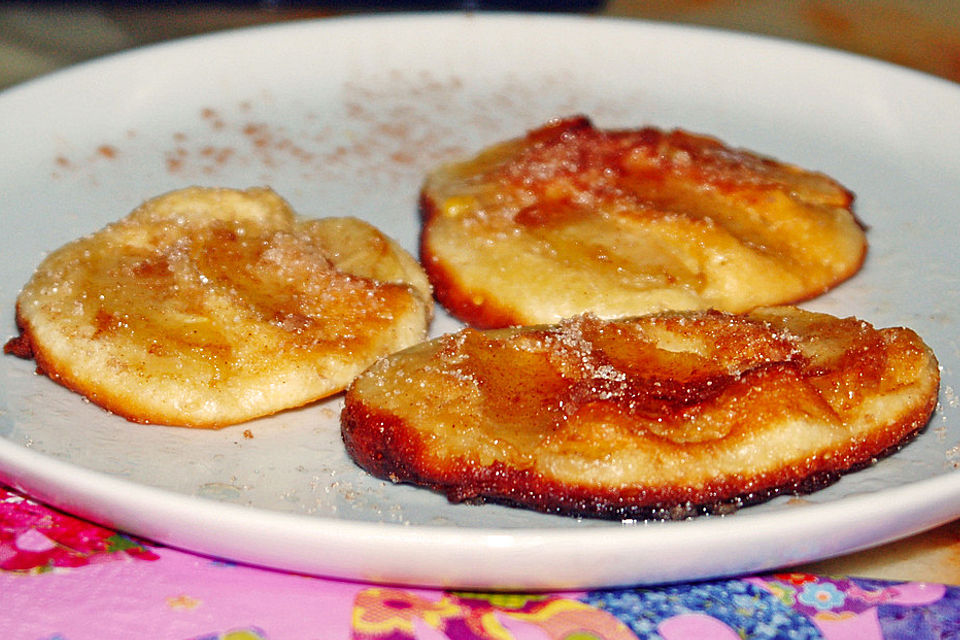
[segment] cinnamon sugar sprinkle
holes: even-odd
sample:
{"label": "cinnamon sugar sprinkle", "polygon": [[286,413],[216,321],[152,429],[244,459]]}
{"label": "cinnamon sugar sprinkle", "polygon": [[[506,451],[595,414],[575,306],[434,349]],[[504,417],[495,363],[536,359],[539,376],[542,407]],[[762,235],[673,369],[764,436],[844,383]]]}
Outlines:
{"label": "cinnamon sugar sprinkle", "polygon": [[90,149],[59,153],[52,160],[54,178],[82,171],[91,174],[117,162],[139,162],[145,172],[153,170],[188,179],[214,179],[236,170],[256,171],[265,183],[280,175],[312,180],[355,177],[360,169],[366,178],[383,182],[420,176],[438,163],[457,159],[511,132],[521,135],[525,126],[532,126],[546,119],[588,110],[597,116],[617,116],[616,108],[566,78],[544,77],[532,82],[529,78],[499,77],[496,86],[471,87],[457,75],[439,76],[430,72],[393,70],[375,77],[353,79],[342,86],[338,102],[319,93],[315,104],[283,103],[265,91],[231,105],[208,105],[197,109],[194,121],[185,118],[180,129],[160,134],[159,141],[138,140],[137,130],[127,131]]}

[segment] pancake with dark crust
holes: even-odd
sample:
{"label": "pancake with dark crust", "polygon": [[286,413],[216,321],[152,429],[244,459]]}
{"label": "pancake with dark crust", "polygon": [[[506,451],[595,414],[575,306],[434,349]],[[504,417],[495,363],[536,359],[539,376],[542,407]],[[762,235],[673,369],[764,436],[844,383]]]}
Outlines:
{"label": "pancake with dark crust", "polygon": [[717,309],[742,313],[757,306],[790,304],[819,295],[859,271],[867,249],[865,233],[852,212],[853,194],[828,176],[725,145],[713,138],[678,130],[668,132],[650,127],[633,130],[601,130],[584,117],[555,121],[522,137],[495,145],[465,161],[441,166],[428,175],[421,191],[421,259],[439,300],[454,316],[480,329],[553,322],[587,311],[606,319],[675,309]]}
{"label": "pancake with dark crust", "polygon": [[40,265],[17,299],[16,318],[21,334],[7,343],[5,352],[36,359],[38,371],[105,408],[132,421],[196,427],[221,427],[305,404],[340,391],[378,357],[423,340],[432,312],[432,297],[426,277],[414,258],[374,227],[355,218],[312,219],[299,216],[274,191],[189,188],[152,199],[121,220],[52,252]]}
{"label": "pancake with dark crust", "polygon": [[376,476],[437,490],[454,502],[498,502],[550,513],[599,518],[676,518],[727,511],[781,494],[810,492],[897,449],[926,425],[937,403],[939,368],[934,354],[911,329],[877,329],[855,318],[844,319],[780,306],[740,315],[714,311],[668,312],[615,321],[580,315],[555,325],[483,331],[468,328],[381,359],[349,386],[342,415],[342,436],[355,463]]}

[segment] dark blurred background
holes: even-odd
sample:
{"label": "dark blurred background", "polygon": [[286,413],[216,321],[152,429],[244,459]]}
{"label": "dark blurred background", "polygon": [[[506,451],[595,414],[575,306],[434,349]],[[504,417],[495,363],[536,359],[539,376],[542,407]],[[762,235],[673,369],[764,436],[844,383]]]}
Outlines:
{"label": "dark blurred background", "polygon": [[[324,2],[296,0],[269,0],[258,2],[51,2],[13,2],[0,0],[0,89],[90,58],[147,44],[226,29],[295,20],[313,19],[372,12],[425,11],[498,11],[563,12],[628,19],[639,19],[705,26],[785,38],[848,51],[889,61],[960,83],[960,0],[646,0],[335,0]],[[887,547],[809,566],[804,570],[825,574],[866,575],[895,580],[915,579],[919,569],[933,581],[956,582],[956,559],[960,553],[960,521]]]}
{"label": "dark blurred background", "polygon": [[908,0],[401,0],[280,0],[203,2],[179,0],[90,2],[40,1],[0,2],[0,89],[75,62],[140,45],[217,30],[275,22],[371,12],[424,11],[487,11],[564,12],[693,24],[775,36],[842,49],[904,65],[960,82],[960,0],[912,2]]}

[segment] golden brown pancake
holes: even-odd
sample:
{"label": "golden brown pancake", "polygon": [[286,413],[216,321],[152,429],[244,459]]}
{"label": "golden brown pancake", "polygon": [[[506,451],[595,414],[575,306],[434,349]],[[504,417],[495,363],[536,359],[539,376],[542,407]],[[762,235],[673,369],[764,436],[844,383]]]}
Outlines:
{"label": "golden brown pancake", "polygon": [[274,191],[191,188],[151,199],[125,218],[53,252],[43,261],[17,299],[17,321],[21,335],[7,343],[5,351],[36,360],[38,371],[131,421],[195,427],[221,427],[308,403],[340,391],[378,357],[423,340],[432,311],[430,287],[421,268],[412,257],[371,225],[353,218],[309,219],[297,216]]}
{"label": "golden brown pancake", "polygon": [[939,372],[934,354],[911,329],[877,329],[855,318],[840,319],[787,306],[738,315],[715,311],[668,312],[614,321],[581,315],[555,325],[482,331],[469,328],[413,347],[380,360],[349,386],[342,415],[342,434],[348,451],[357,464],[376,476],[440,491],[453,502],[493,501],[550,513],[602,518],[680,518],[703,513],[724,512],[786,492],[809,492],[898,448],[927,424],[938,398]]}
{"label": "golden brown pancake", "polygon": [[742,313],[757,306],[787,304],[814,297],[853,275],[861,266],[866,252],[865,234],[851,210],[854,195],[831,178],[742,150],[731,149],[715,139],[682,131],[665,132],[651,127],[635,130],[599,130],[583,117],[553,122],[520,138],[495,145],[469,160],[439,167],[427,177],[421,193],[421,258],[439,301],[457,317],[474,326],[484,328],[552,322],[587,311],[606,319],[673,309],[717,309]]}

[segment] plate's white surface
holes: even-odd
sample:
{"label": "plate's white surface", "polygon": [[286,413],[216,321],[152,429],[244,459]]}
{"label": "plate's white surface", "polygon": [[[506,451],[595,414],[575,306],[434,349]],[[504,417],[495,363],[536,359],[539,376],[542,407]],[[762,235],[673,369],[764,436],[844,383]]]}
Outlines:
{"label": "plate's white surface", "polygon": [[[350,464],[339,443],[339,399],[217,432],[135,426],[102,411],[33,372],[32,362],[0,357],[0,478],[63,509],[172,545],[242,561],[343,578],[477,588],[580,588],[693,579],[773,568],[850,551],[920,531],[960,515],[960,410],[954,390],[960,368],[957,239],[960,235],[960,88],[916,73],[842,54],[764,39],[644,23],[552,16],[439,15],[329,20],[242,31],[141,50],[62,72],[0,94],[0,308],[4,313],[3,340],[14,334],[14,297],[45,252],[124,215],[144,199],[186,185],[236,186],[271,185],[304,215],[357,215],[375,223],[414,252],[418,227],[415,196],[425,169],[560,116],[586,112],[601,126],[677,125],[828,173],[857,192],[857,213],[869,227],[870,255],[861,274],[807,307],[840,315],[857,315],[879,326],[906,325],[916,329],[937,352],[944,370],[940,406],[924,435],[896,455],[804,499],[783,498],[730,516],[675,523],[620,523],[580,521],[494,506],[453,506],[433,493],[374,480]],[[435,335],[458,326],[442,314],[433,325]]]}

